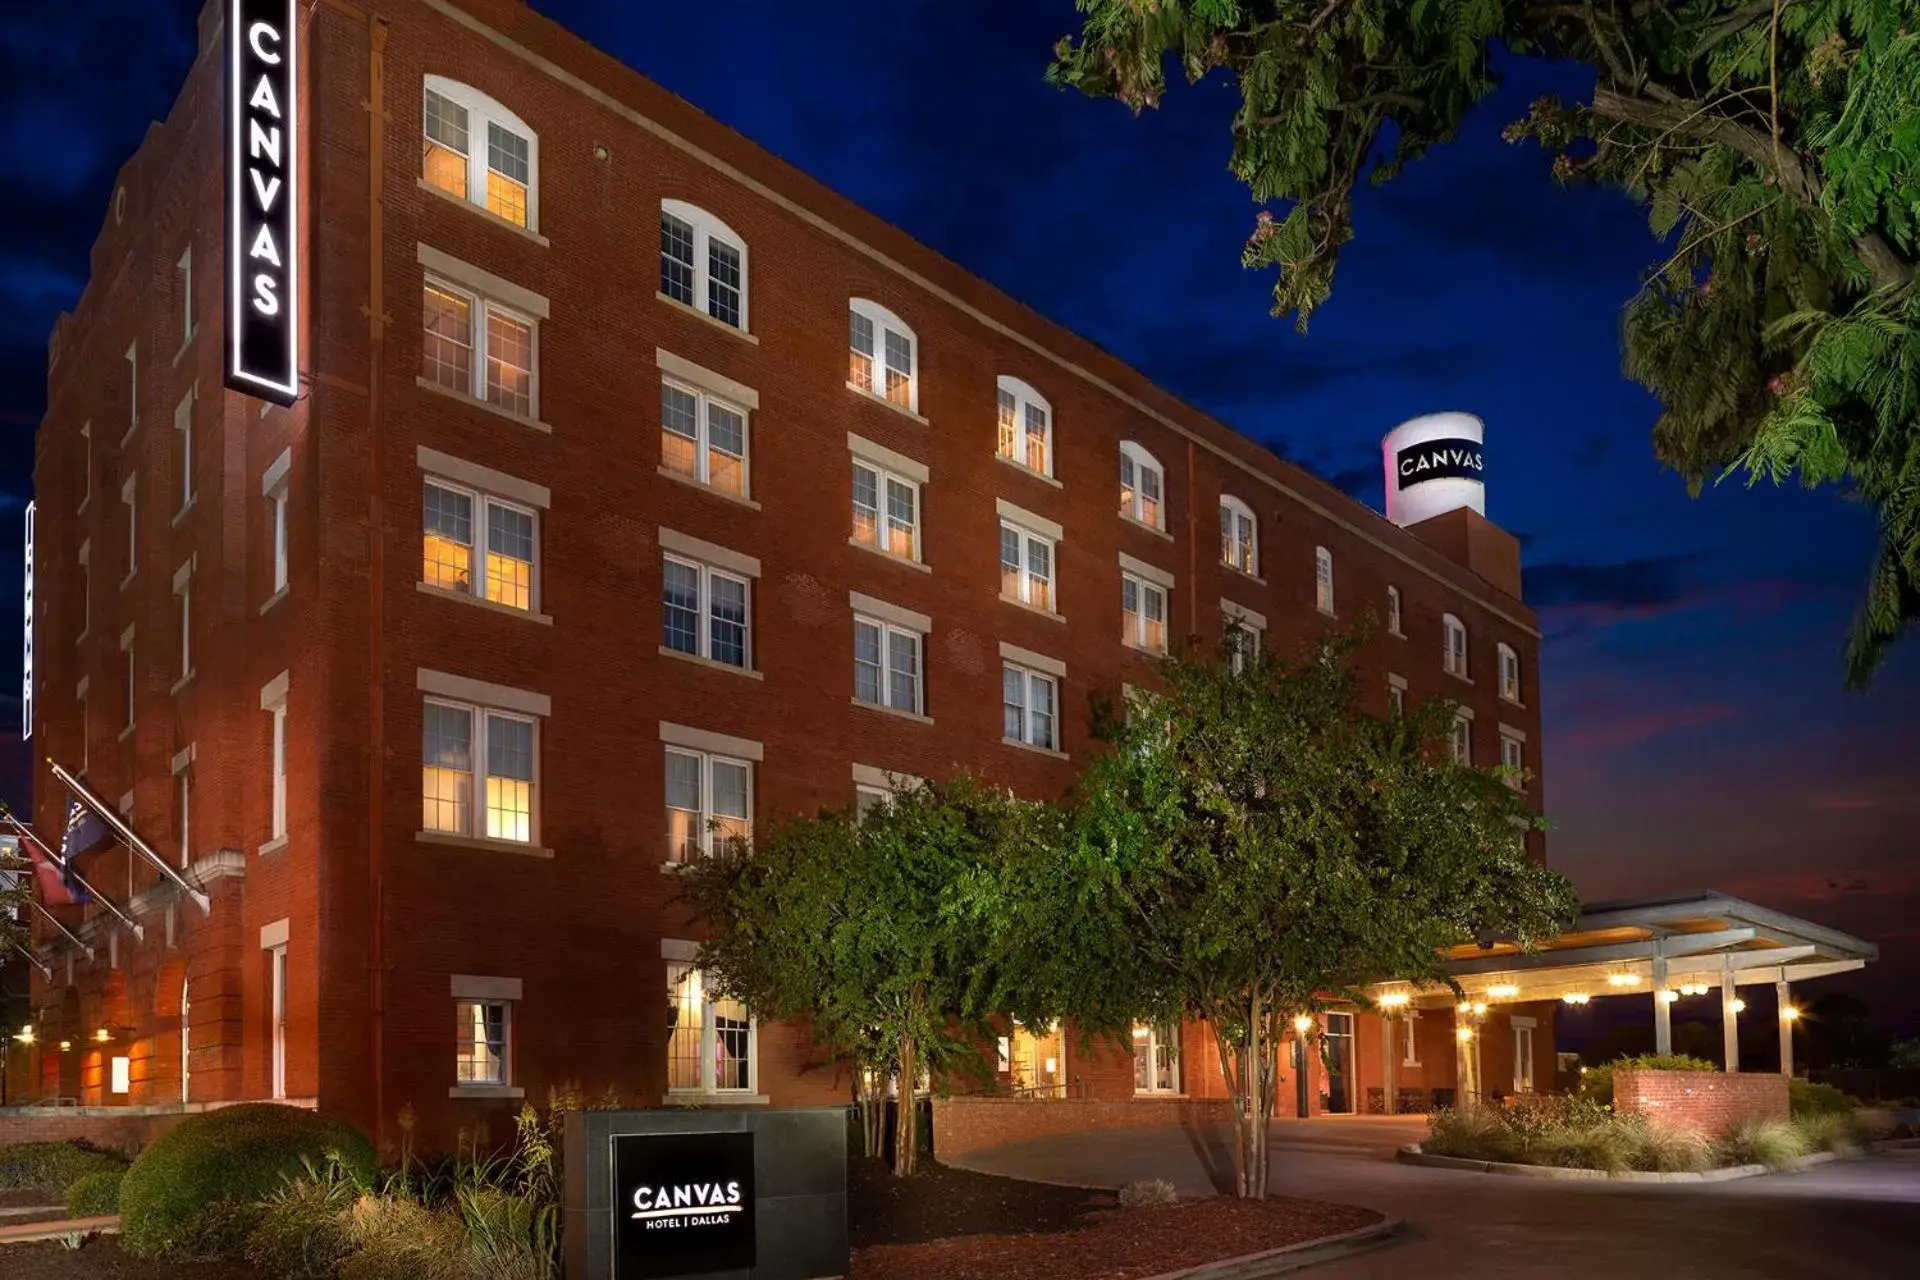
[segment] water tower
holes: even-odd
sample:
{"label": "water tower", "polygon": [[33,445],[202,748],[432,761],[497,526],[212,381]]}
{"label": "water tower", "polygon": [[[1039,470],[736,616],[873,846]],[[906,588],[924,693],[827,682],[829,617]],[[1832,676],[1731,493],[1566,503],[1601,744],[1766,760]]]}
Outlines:
{"label": "water tower", "polygon": [[1447,412],[1419,416],[1395,428],[1384,439],[1382,448],[1385,473],[1386,515],[1397,525],[1407,527],[1465,506],[1481,517],[1485,517],[1483,422],[1472,414]]}

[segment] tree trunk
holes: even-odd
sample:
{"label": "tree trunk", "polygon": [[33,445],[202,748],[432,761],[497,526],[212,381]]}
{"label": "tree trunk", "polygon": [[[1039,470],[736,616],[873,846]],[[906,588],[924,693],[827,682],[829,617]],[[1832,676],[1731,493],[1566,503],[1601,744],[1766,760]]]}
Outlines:
{"label": "tree trunk", "polygon": [[896,1110],[895,1115],[895,1146],[893,1172],[898,1177],[910,1177],[916,1172],[918,1115],[915,1088],[918,1070],[914,1043],[910,1037],[902,1036],[899,1043]]}

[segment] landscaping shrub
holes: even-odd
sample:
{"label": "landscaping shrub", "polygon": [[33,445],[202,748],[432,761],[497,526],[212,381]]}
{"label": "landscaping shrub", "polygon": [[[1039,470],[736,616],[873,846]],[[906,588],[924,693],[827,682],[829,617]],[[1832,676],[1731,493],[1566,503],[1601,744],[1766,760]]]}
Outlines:
{"label": "landscaping shrub", "polygon": [[1633,1169],[1648,1172],[1701,1172],[1713,1167],[1716,1154],[1713,1143],[1697,1131],[1675,1125],[1654,1124],[1633,1116],[1615,1121],[1627,1139],[1630,1164]]}
{"label": "landscaping shrub", "polygon": [[1118,1198],[1120,1206],[1127,1209],[1162,1206],[1177,1203],[1177,1193],[1174,1184],[1166,1180],[1152,1179],[1129,1182],[1120,1189]]}
{"label": "landscaping shrub", "polygon": [[1859,1102],[1834,1086],[1793,1078],[1789,1084],[1790,1112],[1794,1117],[1836,1115],[1848,1115],[1859,1108]]}
{"label": "landscaping shrub", "polygon": [[280,1280],[328,1280],[352,1247],[347,1218],[357,1196],[351,1181],[329,1170],[288,1183],[266,1201],[246,1242],[245,1258],[258,1269]]}
{"label": "landscaping shrub", "polygon": [[261,1203],[290,1179],[336,1155],[341,1169],[360,1185],[370,1183],[378,1167],[370,1143],[349,1124],[297,1108],[264,1103],[238,1105],[190,1116],[153,1142],[128,1171],[120,1195],[123,1243],[129,1252],[148,1259],[175,1256],[230,1256],[238,1253],[265,1214]]}
{"label": "landscaping shrub", "polygon": [[459,1222],[448,1215],[434,1212],[408,1197],[364,1195],[355,1202],[347,1218],[352,1251],[337,1267],[338,1280],[466,1280],[472,1272],[465,1236]]}
{"label": "landscaping shrub", "polygon": [[1589,1068],[1581,1074],[1575,1095],[1598,1106],[1611,1107],[1613,1103],[1613,1071],[1619,1069],[1713,1072],[1721,1069],[1717,1063],[1683,1054],[1622,1056],[1604,1065]]}
{"label": "landscaping shrub", "polygon": [[124,1156],[78,1141],[48,1141],[0,1145],[0,1189],[29,1189],[64,1195],[74,1183],[91,1174],[126,1169],[128,1162]]}
{"label": "landscaping shrub", "polygon": [[1770,1118],[1746,1120],[1738,1123],[1728,1132],[1719,1145],[1722,1164],[1762,1164],[1774,1169],[1784,1168],[1794,1160],[1809,1153],[1810,1149],[1801,1130],[1788,1121]]}
{"label": "landscaping shrub", "polygon": [[1860,1150],[1863,1144],[1863,1136],[1859,1124],[1850,1113],[1819,1113],[1796,1116],[1791,1123],[1809,1150],[1848,1154]]}
{"label": "landscaping shrub", "polygon": [[66,1203],[68,1218],[85,1218],[107,1216],[117,1213],[120,1185],[125,1173],[124,1167],[92,1173],[78,1179],[68,1188]]}

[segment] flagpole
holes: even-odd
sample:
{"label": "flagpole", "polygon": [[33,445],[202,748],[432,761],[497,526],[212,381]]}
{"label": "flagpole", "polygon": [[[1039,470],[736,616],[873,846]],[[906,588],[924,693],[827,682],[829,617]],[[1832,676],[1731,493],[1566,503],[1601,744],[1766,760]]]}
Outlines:
{"label": "flagpole", "polygon": [[41,903],[29,896],[29,904],[50,923],[72,944],[84,953],[90,962],[95,958],[93,949],[71,931]]}
{"label": "flagpole", "polygon": [[52,772],[87,804],[132,850],[141,854],[199,906],[205,916],[211,914],[210,898],[207,894],[193,887],[144,842],[120,817],[62,766],[49,759]]}
{"label": "flagpole", "polygon": [[134,934],[137,939],[144,941],[144,929],[125,914],[81,876],[70,860],[55,853],[15,817],[10,810],[0,806],[0,817],[19,831],[22,836],[36,846],[62,869],[63,873],[79,885],[93,901],[97,902]]}
{"label": "flagpole", "polygon": [[53,972],[50,967],[45,964],[26,946],[17,942],[11,944],[37,969],[42,973],[43,977],[49,981],[53,979]]}

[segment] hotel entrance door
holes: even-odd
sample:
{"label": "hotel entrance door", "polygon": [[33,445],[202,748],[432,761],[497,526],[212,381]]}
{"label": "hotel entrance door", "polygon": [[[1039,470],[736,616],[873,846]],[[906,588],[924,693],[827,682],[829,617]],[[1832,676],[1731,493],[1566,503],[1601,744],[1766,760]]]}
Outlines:
{"label": "hotel entrance door", "polygon": [[1327,1077],[1327,1091],[1322,1103],[1327,1114],[1349,1114],[1355,1111],[1353,1090],[1355,1040],[1354,1017],[1351,1013],[1332,1012],[1324,1015],[1324,1036]]}

